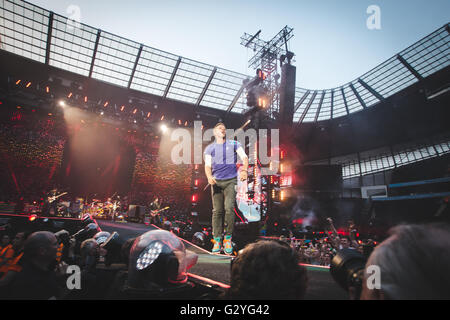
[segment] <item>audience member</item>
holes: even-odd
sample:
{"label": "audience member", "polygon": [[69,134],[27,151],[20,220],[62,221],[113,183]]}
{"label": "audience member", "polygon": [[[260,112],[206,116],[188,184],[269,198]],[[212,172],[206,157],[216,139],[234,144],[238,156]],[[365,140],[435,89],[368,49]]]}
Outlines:
{"label": "audience member", "polygon": [[[368,300],[388,299],[399,300],[450,299],[450,226],[446,224],[431,224],[429,225],[403,225],[393,228],[390,232],[391,236],[375,248],[368,260],[366,266],[366,271],[361,295],[361,299]],[[367,283],[369,275],[367,271],[368,266],[378,266],[380,273],[380,289],[369,289]]]}
{"label": "audience member", "polygon": [[0,268],[14,255],[14,251],[12,247],[13,247],[11,243],[10,238],[8,234],[4,234],[2,237],[0,249]]}
{"label": "audience member", "polygon": [[16,274],[22,270],[23,258],[22,260],[24,244],[27,237],[29,233],[23,232],[18,232],[15,236],[12,242],[11,247],[9,247],[5,253],[5,255],[0,264],[0,288],[4,288],[12,281]]}
{"label": "audience member", "polygon": [[302,299],[305,293],[307,284],[307,276],[305,267],[299,265],[299,260],[297,254],[288,244],[278,241],[268,241],[265,240],[250,244],[240,251],[238,255],[234,260],[231,267],[231,279],[230,288],[226,294],[226,298],[237,299]]}
{"label": "audience member", "polygon": [[56,259],[57,245],[57,240],[53,233],[45,231],[39,231],[30,235],[26,240],[24,247],[24,261],[22,270],[16,276],[10,285],[10,294],[9,298],[16,299],[54,299],[60,297],[62,292],[58,284],[56,272],[50,268]]}
{"label": "audience member", "polygon": [[3,251],[4,247],[5,249],[6,247],[11,245],[10,236],[7,234],[2,234],[1,239],[0,252]]}

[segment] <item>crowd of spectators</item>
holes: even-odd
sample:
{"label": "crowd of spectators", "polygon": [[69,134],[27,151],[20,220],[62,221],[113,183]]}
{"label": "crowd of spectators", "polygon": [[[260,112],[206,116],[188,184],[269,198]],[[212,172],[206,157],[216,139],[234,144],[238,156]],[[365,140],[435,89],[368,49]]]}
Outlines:
{"label": "crowd of spectators", "polygon": [[325,266],[330,266],[332,258],[335,256],[338,251],[347,248],[353,249],[367,257],[368,257],[377,244],[377,242],[370,238],[364,239],[357,239],[356,234],[357,234],[356,227],[353,221],[349,221],[349,225],[347,231],[344,233],[338,233],[331,218],[327,218],[329,229],[322,232],[316,232],[312,239],[296,239],[291,231],[289,231],[289,236],[283,235],[278,239],[289,244],[298,254],[300,262],[305,264]]}
{"label": "crowd of spectators", "polygon": [[[370,251],[363,251],[366,246],[353,239],[351,227],[348,236],[339,235],[334,229],[333,222],[329,219],[331,233],[328,239],[298,240],[283,237],[277,240],[261,240],[247,244],[231,262],[230,279],[230,288],[222,293],[222,299],[303,299],[308,290],[308,271],[302,263],[329,266],[331,258],[344,249],[358,251],[365,256],[366,266],[375,265],[382,269],[381,288],[368,288],[363,281],[361,299],[450,299],[448,288],[450,281],[448,270],[450,263],[450,228],[448,224],[419,225],[404,225],[393,228],[388,238]],[[95,222],[88,216],[83,219],[83,228],[71,235],[65,229],[57,232],[20,230],[13,234],[7,230],[1,231],[0,258],[0,299],[105,299],[126,298],[130,292],[142,298],[142,293],[151,288],[155,298],[162,291],[161,285],[174,286],[173,282],[159,283],[156,291],[149,285],[124,294],[130,269],[140,272],[136,261],[132,264],[130,258],[141,259],[141,265],[152,258],[142,258],[142,251],[136,252],[139,245],[149,246],[142,240],[145,235],[120,242],[119,250],[110,245],[114,239],[118,240],[118,234],[101,231]],[[79,290],[68,288],[71,274],[67,269],[74,266],[79,267],[80,283],[73,283]],[[168,259],[167,270],[161,269],[152,275],[161,280],[159,274],[178,269],[171,267]],[[139,279],[145,274],[149,275],[153,272],[139,273]],[[158,230],[167,234],[174,234],[168,231]],[[179,252],[171,258],[179,258]],[[116,257],[111,260],[112,251]]]}
{"label": "crowd of spectators", "polygon": [[[101,242],[95,240],[94,237],[100,229],[94,223],[90,223],[78,232],[76,236],[70,237],[66,229],[55,233],[48,231],[19,231],[11,236],[11,230],[4,230],[1,235],[0,258],[0,299],[78,299],[102,299],[113,279],[113,273],[98,272],[97,267],[98,263],[106,254],[106,250],[101,247]],[[71,274],[67,269],[71,266],[78,266],[80,273],[80,278],[79,290],[69,290],[67,282]]]}

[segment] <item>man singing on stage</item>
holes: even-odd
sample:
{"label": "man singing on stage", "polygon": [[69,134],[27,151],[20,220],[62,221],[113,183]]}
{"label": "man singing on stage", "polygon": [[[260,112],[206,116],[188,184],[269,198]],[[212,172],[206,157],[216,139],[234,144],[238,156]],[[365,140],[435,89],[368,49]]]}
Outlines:
{"label": "man singing on stage", "polygon": [[239,172],[239,178],[243,181],[247,180],[248,158],[244,150],[239,142],[232,140],[226,140],[226,126],[222,123],[217,123],[214,128],[214,132],[215,142],[207,146],[204,153],[205,157],[205,171],[208,181],[211,186],[212,202],[213,206],[212,217],[212,223],[214,242],[213,253],[217,253],[221,251],[222,245],[222,235],[225,230],[223,245],[224,254],[233,254],[232,238],[235,215],[234,209],[235,205],[237,178],[238,172],[237,165],[237,154],[244,164]]}

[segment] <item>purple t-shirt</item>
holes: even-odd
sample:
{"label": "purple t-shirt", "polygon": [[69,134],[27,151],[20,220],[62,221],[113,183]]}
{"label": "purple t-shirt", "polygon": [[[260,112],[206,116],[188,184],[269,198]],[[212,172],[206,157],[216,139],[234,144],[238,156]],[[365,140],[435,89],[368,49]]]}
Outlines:
{"label": "purple t-shirt", "polygon": [[215,142],[207,146],[204,152],[205,155],[210,155],[212,159],[211,164],[213,178],[220,180],[224,180],[233,178],[237,177],[237,149],[242,146],[239,142],[232,140],[226,140],[226,142],[222,144],[218,144]]}

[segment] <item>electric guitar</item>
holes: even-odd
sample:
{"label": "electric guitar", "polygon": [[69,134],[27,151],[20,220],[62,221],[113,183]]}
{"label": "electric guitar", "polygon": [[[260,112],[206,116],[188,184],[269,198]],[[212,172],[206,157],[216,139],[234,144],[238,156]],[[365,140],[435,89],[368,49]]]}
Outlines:
{"label": "electric guitar", "polygon": [[53,203],[55,200],[64,195],[68,193],[69,192],[64,192],[56,196],[52,196],[47,198],[47,199],[49,203]]}
{"label": "electric guitar", "polygon": [[152,210],[150,211],[150,215],[153,217],[160,213],[160,212],[165,210],[171,207],[167,206],[166,207],[156,210]]}

